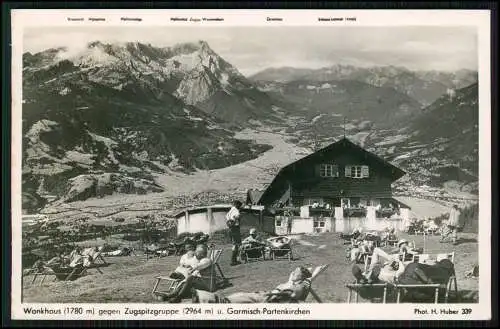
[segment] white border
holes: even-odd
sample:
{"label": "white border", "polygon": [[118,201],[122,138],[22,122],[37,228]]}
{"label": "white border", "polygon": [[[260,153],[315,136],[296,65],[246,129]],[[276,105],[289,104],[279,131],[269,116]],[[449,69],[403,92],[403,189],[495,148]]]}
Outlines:
{"label": "white border", "polygon": [[[491,138],[490,123],[491,119],[490,44],[490,12],[486,10],[322,10],[115,10],[33,10],[12,10],[12,164],[12,279],[12,298],[11,303],[13,319],[119,319],[251,319],[316,319],[341,320],[346,319],[425,320],[486,320],[491,319],[491,282],[490,278],[491,242],[491,173]],[[412,304],[298,304],[301,309],[310,311],[309,315],[240,315],[228,314],[228,308],[239,309],[263,309],[266,305],[262,304],[244,305],[232,304],[188,305],[202,309],[202,314],[184,314],[186,305],[164,304],[21,304],[21,219],[21,124],[23,29],[29,27],[56,26],[154,26],[197,26],[201,27],[244,26],[329,26],[333,28],[347,26],[476,26],[478,33],[479,116],[480,139],[479,144],[479,211],[480,225],[478,234],[480,271],[479,304],[418,305]],[[416,307],[429,310],[435,307],[439,310],[472,308],[472,315],[452,315],[438,314],[416,315],[414,311]],[[180,314],[165,316],[145,315],[137,316],[124,314],[126,307],[135,309],[178,310]],[[60,310],[63,314],[27,315],[22,309],[26,307]],[[189,22],[171,21],[170,17],[206,18],[223,17],[224,21],[207,21]],[[356,21],[319,22],[317,17],[356,17]],[[83,308],[83,315],[63,313],[67,306]],[[99,310],[119,310],[121,314],[98,316]],[[274,305],[266,307],[276,309],[297,308],[297,305]],[[85,22],[69,22],[66,17],[85,17]],[[142,21],[120,21],[121,17],[140,17]],[[89,17],[105,18],[106,22],[88,22]],[[282,22],[266,21],[266,17],[282,17]],[[214,309],[212,316],[204,313],[206,309]],[[89,309],[94,309],[95,314],[85,314]]]}

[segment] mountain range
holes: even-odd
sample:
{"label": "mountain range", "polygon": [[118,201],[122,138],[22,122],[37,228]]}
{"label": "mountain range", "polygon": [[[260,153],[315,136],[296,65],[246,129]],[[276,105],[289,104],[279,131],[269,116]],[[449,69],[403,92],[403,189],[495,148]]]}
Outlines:
{"label": "mountain range", "polygon": [[477,82],[477,72],[463,69],[453,72],[425,71],[412,71],[403,67],[392,66],[370,67],[357,67],[349,65],[339,65],[341,64],[318,69],[309,69],[285,67],[279,68],[269,68],[252,75],[250,79],[261,83],[270,82],[276,82],[287,83],[300,80],[323,82],[345,80],[363,82],[378,87],[387,87],[392,88],[410,97],[424,105],[429,105],[436,100],[442,95],[453,90],[462,88]]}
{"label": "mountain range", "polygon": [[398,67],[360,68],[339,65],[323,70],[286,68],[265,70],[249,78],[244,77],[237,69],[212,50],[206,42],[186,43],[168,47],[157,47],[140,43],[108,44],[96,41],[77,51],[65,48],[49,49],[35,54],[24,53],[23,61],[23,209],[37,210],[51,197],[66,202],[115,193],[145,193],[163,191],[155,179],[155,175],[221,168],[252,159],[271,147],[235,138],[235,132],[246,127],[287,127],[287,132],[297,137],[297,143],[304,145],[329,140],[345,131],[360,137],[360,142],[410,169],[411,178],[423,168],[430,172],[411,182],[422,183],[443,172],[443,179],[456,176],[469,182],[477,177],[477,101],[477,73],[464,70],[452,73],[440,72],[415,72]]}

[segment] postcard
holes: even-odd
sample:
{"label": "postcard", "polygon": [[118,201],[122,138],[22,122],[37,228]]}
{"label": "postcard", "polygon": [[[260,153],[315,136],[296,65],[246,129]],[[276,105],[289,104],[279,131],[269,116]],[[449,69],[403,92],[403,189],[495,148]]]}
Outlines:
{"label": "postcard", "polygon": [[491,320],[490,238],[491,234],[491,104],[490,13],[486,10],[47,10],[12,10],[12,319],[59,320],[198,319],[403,320]]}

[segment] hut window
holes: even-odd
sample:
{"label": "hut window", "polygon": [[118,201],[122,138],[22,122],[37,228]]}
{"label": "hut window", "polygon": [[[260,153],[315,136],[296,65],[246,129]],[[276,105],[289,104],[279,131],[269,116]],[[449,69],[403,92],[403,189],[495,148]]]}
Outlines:
{"label": "hut window", "polygon": [[313,221],[313,227],[316,228],[321,227],[321,228],[325,227],[325,220],[323,219],[318,219]]}
{"label": "hut window", "polygon": [[346,166],[345,171],[345,175],[346,177],[359,178],[368,178],[369,176],[369,167],[367,166]]}
{"label": "hut window", "polygon": [[282,221],[281,220],[277,220],[276,222],[276,226],[281,226],[282,225]]}
{"label": "hut window", "polygon": [[337,177],[339,176],[338,167],[337,165],[331,164],[321,164],[320,166],[320,170],[319,172],[321,177]]}

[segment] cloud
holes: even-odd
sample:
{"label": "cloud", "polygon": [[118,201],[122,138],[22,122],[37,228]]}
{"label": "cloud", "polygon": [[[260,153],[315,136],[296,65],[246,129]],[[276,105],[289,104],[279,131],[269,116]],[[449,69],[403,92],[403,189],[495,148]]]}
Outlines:
{"label": "cloud", "polygon": [[171,46],[178,43],[205,40],[215,51],[245,74],[251,74],[268,67],[292,66],[317,68],[337,64],[350,64],[363,66],[378,65],[395,65],[422,70],[455,70],[464,68],[477,69],[477,40],[476,29],[469,27],[401,27],[233,27],[229,28],[169,27],[158,27],[124,28],[114,27],[46,28],[30,29],[25,32],[24,43],[26,51],[37,52],[45,49],[64,46],[69,49],[68,54],[79,51],[89,42],[97,40],[109,43],[131,41],[138,41],[162,47]]}

